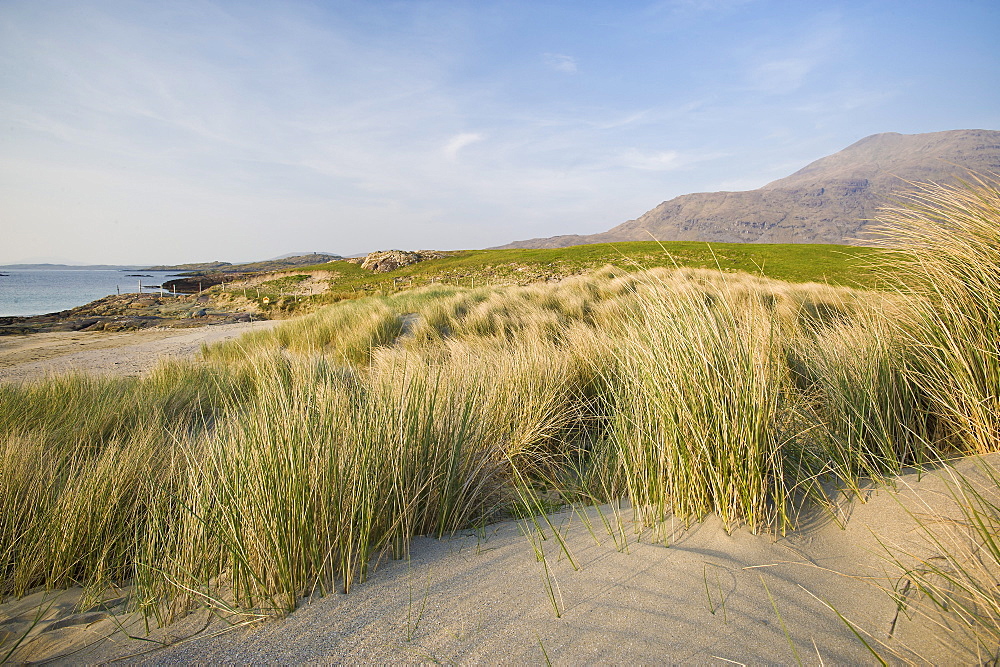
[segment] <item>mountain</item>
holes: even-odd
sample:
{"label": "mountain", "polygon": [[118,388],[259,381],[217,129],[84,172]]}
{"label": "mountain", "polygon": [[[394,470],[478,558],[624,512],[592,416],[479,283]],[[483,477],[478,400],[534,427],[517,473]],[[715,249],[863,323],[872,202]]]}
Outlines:
{"label": "mountain", "polygon": [[869,136],[832,155],[817,160],[789,176],[750,191],[687,194],[666,201],[636,219],[620,224],[606,232],[590,235],[570,235],[517,241],[500,248],[552,248],[583,244],[641,240],[765,243],[795,243],[864,244],[878,207],[893,203],[893,194],[907,187],[907,183],[920,181],[953,182],[974,172],[983,175],[1000,174],[1000,131],[980,130],[958,130],[910,135],[886,133]]}

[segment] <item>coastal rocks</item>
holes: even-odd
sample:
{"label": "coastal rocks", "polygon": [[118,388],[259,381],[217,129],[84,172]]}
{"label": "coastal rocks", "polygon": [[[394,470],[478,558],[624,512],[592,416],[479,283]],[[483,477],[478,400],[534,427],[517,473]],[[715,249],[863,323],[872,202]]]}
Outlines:
{"label": "coastal rocks", "polygon": [[102,330],[108,332],[113,332],[132,331],[157,326],[159,323],[159,318],[151,317],[124,317],[111,320],[101,321],[86,330]]}
{"label": "coastal rocks", "polygon": [[170,292],[175,292],[179,294],[194,294],[224,282],[234,280],[234,276],[228,276],[224,274],[218,273],[184,277],[163,282],[162,288]]}
{"label": "coastal rocks", "polygon": [[423,261],[445,257],[444,253],[424,250],[418,251],[387,250],[369,253],[366,257],[349,260],[360,264],[362,268],[378,273],[388,272]]}
{"label": "coastal rocks", "polygon": [[0,317],[0,335],[63,331],[97,331],[112,332],[133,331],[155,327],[167,327],[180,328],[268,319],[258,314],[246,312],[233,312],[218,304],[213,304],[205,294],[200,297],[139,294],[112,295],[73,309],[31,317]]}

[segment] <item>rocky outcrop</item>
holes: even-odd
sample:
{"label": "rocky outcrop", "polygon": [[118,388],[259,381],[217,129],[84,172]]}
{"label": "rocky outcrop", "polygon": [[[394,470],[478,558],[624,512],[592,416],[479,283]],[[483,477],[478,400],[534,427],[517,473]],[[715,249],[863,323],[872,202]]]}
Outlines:
{"label": "rocky outcrop", "polygon": [[178,278],[163,282],[162,288],[170,292],[175,292],[179,294],[195,294],[214,286],[245,277],[241,275],[236,275],[228,276],[224,274],[214,273],[209,274]]}
{"label": "rocky outcrop", "polygon": [[443,257],[445,253],[424,250],[418,251],[388,250],[369,253],[365,258],[353,260],[360,264],[362,268],[378,273],[385,273],[420,262]]}

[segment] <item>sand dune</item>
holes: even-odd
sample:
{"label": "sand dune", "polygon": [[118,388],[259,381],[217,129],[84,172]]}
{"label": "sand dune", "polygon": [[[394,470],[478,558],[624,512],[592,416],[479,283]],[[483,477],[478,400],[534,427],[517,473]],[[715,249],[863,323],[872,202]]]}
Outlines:
{"label": "sand dune", "polygon": [[[738,531],[729,536],[714,517],[687,530],[668,525],[669,545],[653,543],[653,534],[636,535],[622,512],[624,533],[613,539],[601,520],[617,524],[611,506],[549,516],[566,538],[576,571],[551,537],[542,544],[546,563],[538,561],[520,522],[505,522],[443,540],[418,538],[408,561],[383,561],[369,579],[346,595],[315,596],[287,618],[236,628],[204,610],[147,636],[139,615],[124,613],[126,591],[111,592],[112,601],[76,609],[81,591],[41,593],[0,606],[0,628],[14,636],[27,631],[42,599],[56,600],[13,658],[23,660],[193,662],[347,662],[632,663],[820,663],[872,663],[876,659],[832,609],[838,610],[880,655],[891,662],[948,663],[977,661],[972,641],[946,619],[922,616],[912,605],[901,613],[886,591],[905,587],[899,570],[891,565],[879,540],[925,558],[935,555],[909,513],[924,517],[957,515],[944,481],[952,474],[947,467],[921,477],[913,474],[900,477],[897,491],[868,489],[865,502],[844,500],[837,513],[817,512],[799,530],[781,538]],[[982,479],[979,466],[1000,467],[1000,455],[959,461],[954,469],[971,479]],[[545,584],[546,566],[552,574],[560,618],[556,614]],[[949,522],[935,522],[944,530],[951,530]]]}

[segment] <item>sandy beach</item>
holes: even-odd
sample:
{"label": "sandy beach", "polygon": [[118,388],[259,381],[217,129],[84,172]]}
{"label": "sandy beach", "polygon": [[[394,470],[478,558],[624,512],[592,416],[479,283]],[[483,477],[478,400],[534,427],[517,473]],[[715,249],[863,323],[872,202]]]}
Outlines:
{"label": "sandy beach", "polygon": [[25,335],[0,336],[0,381],[21,381],[39,378],[51,373],[62,373],[76,370],[95,374],[125,376],[138,376],[151,370],[163,359],[190,357],[197,353],[204,344],[235,338],[248,332],[273,327],[279,320],[269,320],[244,323],[225,324],[181,329],[159,328],[117,333],[93,332],[50,332]]}
{"label": "sandy beach", "polygon": [[[905,578],[889,561],[883,543],[926,558],[935,554],[914,524],[914,515],[939,521],[955,513],[945,482],[949,475],[947,467],[931,474],[902,476],[897,490],[867,490],[862,501],[845,499],[837,513],[818,512],[795,532],[781,538],[738,531],[729,535],[714,517],[687,530],[674,525],[666,543],[656,543],[650,533],[635,534],[626,509],[616,538],[603,524],[618,525],[613,507],[555,513],[549,518],[565,537],[576,568],[551,538],[541,543],[546,561],[539,562],[520,522],[509,521],[441,540],[419,538],[408,560],[382,561],[368,580],[348,593],[312,597],[288,617],[240,627],[241,618],[200,611],[147,636],[140,616],[124,612],[127,591],[110,592],[111,601],[79,607],[81,591],[40,592],[0,607],[1,629],[23,633],[49,604],[15,659],[63,662],[236,663],[446,663],[563,664],[658,663],[734,664],[767,663],[853,664],[877,662],[855,631],[883,658],[893,663],[936,664],[977,662],[967,637],[935,615],[923,617],[912,595],[902,613],[887,591],[905,589]],[[1000,466],[1000,456],[961,460],[955,468],[970,479],[979,479],[981,465]],[[559,617],[544,583],[549,568]]]}

